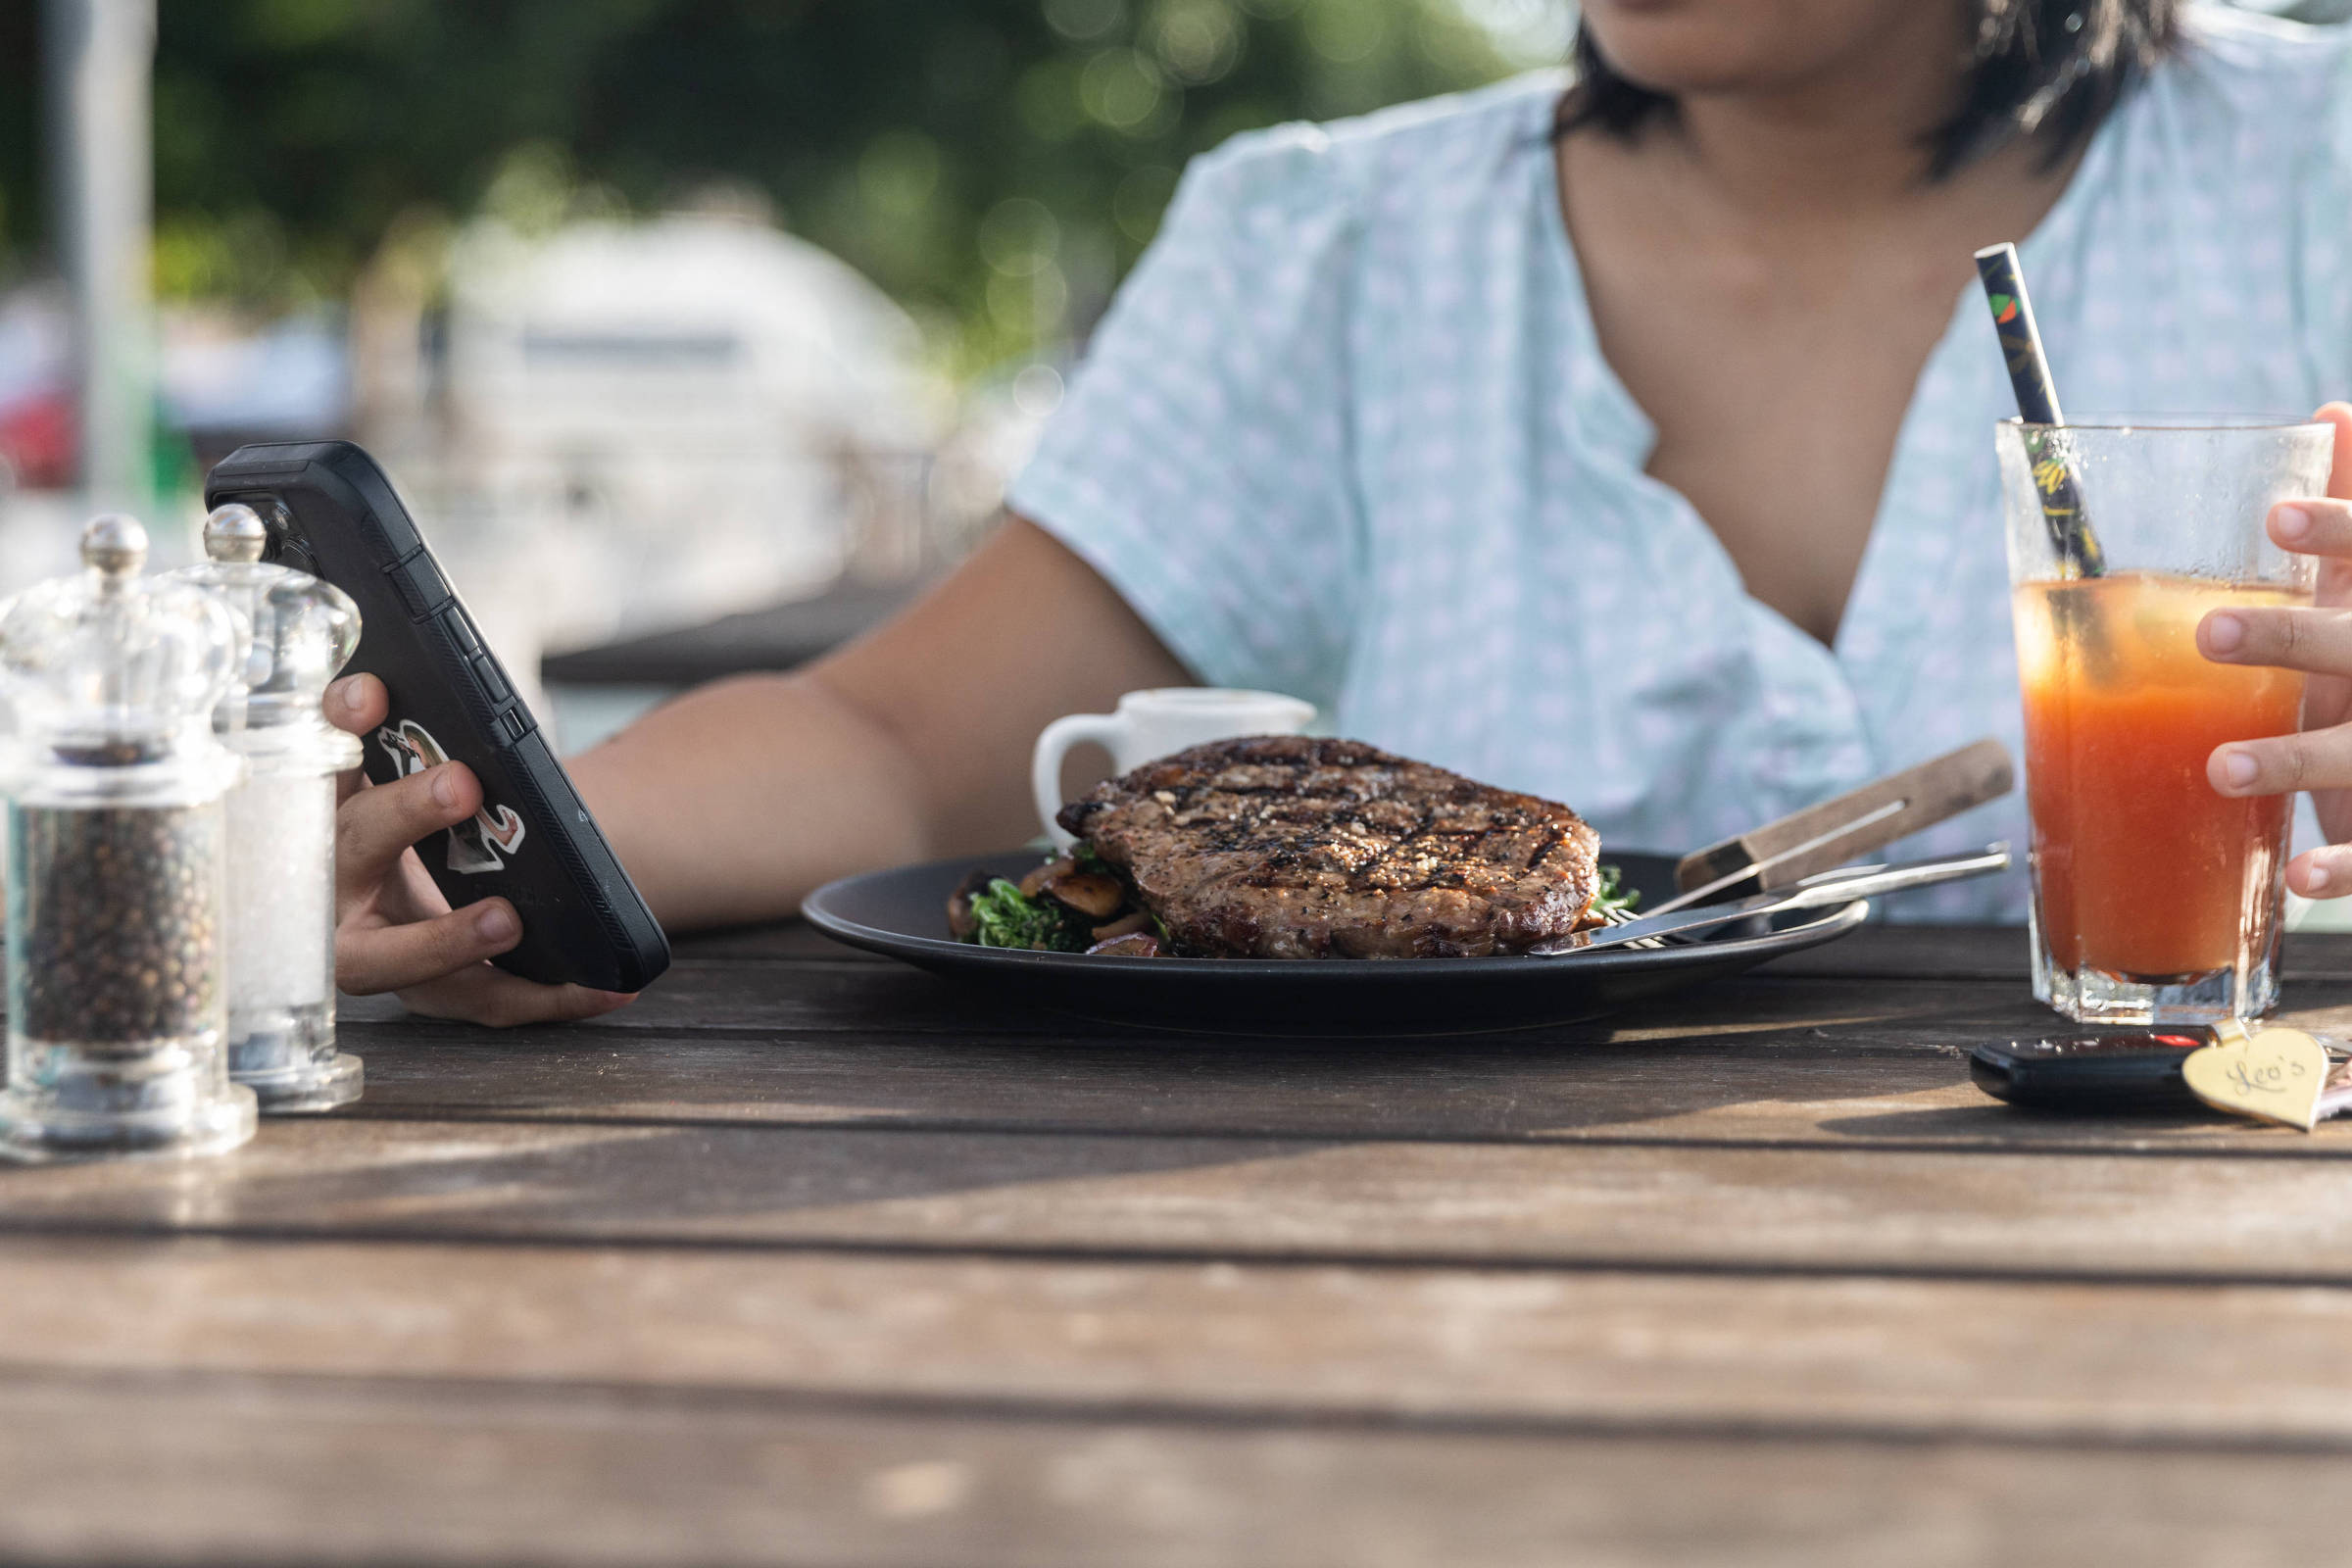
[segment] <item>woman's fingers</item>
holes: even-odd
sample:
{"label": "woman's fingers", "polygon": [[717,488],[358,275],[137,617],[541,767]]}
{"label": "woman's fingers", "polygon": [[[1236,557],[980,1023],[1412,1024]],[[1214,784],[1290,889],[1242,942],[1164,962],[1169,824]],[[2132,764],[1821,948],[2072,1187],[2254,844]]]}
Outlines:
{"label": "woman's fingers", "polygon": [[[2200,624],[2196,639],[2205,656],[2224,662],[2276,665],[2326,674],[2352,674],[2352,612],[2332,609],[2298,610],[2242,608],[2211,612]],[[2223,796],[2253,796],[2352,787],[2352,726],[2339,725],[2295,735],[2235,743],[2217,748],[2208,759],[2208,781]],[[2322,603],[2328,602],[2328,580],[2343,575],[2352,557],[2352,403],[2326,404],[2314,417],[2335,427],[2334,457],[2328,499],[2298,499],[2274,506],[2267,520],[2270,536],[2284,549],[2325,559]],[[2295,858],[2285,870],[2288,888],[2306,898],[2333,898],[2352,893],[2352,845],[2328,845]]]}
{"label": "woman's fingers", "polygon": [[480,805],[480,788],[463,763],[447,762],[392,783],[360,791],[347,799],[338,810],[337,886],[343,900],[366,897],[391,872],[405,850],[430,834],[471,816]]}
{"label": "woman's fingers", "polygon": [[[376,914],[341,925],[336,939],[336,971],[339,988],[361,996],[398,990],[412,1010],[427,1016],[463,1018],[498,1026],[567,1021],[590,1017],[628,1004],[635,997],[570,985],[542,985],[497,970],[485,960],[514,948],[522,935],[515,909],[504,899],[485,900],[458,909],[408,920],[417,901],[400,894],[400,859],[418,840],[471,816],[481,805],[479,784],[466,766],[451,761],[383,786],[364,788],[356,770],[339,780],[337,881],[339,908],[375,898]],[[365,737],[388,717],[388,694],[377,678],[362,673],[330,685],[321,708],[334,727]]]}
{"label": "woman's fingers", "polygon": [[2352,500],[2352,403],[2333,401],[2322,406],[2314,416],[2315,421],[2332,424],[2335,434],[2332,469],[2328,491],[2329,496]]}
{"label": "woman's fingers", "polygon": [[404,991],[402,999],[411,1010],[424,1016],[457,1018],[497,1027],[574,1021],[612,1011],[636,1000],[634,995],[600,991],[575,985],[548,985],[531,982],[482,963]]}
{"label": "woman's fingers", "polygon": [[2352,845],[2330,845],[2310,851],[2290,861],[2285,874],[2288,888],[2303,897],[2317,899],[2341,897],[2352,892]]}
{"label": "woman's fingers", "polygon": [[2352,557],[2352,502],[2333,499],[2302,498],[2274,505],[2267,518],[2268,530],[2273,540],[2282,548],[2301,554],[2336,558]]}
{"label": "woman's fingers", "polygon": [[322,711],[332,726],[360,736],[383,723],[388,715],[389,696],[380,680],[370,674],[354,674],[335,681],[327,688],[322,701]]}
{"label": "woman's fingers", "polygon": [[2217,748],[2208,758],[2208,780],[2218,793],[2230,797],[2265,796],[2296,791],[2352,788],[2352,726],[2339,726],[2305,733],[2233,743]]}
{"label": "woman's fingers", "polygon": [[2207,613],[2196,630],[2199,649],[2208,659],[2229,663],[2278,666],[2322,673],[2352,672],[2352,611],[2337,609],[2297,609],[2263,607],[2235,607]]}
{"label": "woman's fingers", "polygon": [[397,925],[347,924],[337,931],[336,969],[339,988],[356,995],[367,995],[426,984],[512,949],[520,938],[521,926],[514,908],[504,899],[491,899],[429,919]]}
{"label": "woman's fingers", "polygon": [[[322,698],[322,710],[330,725],[364,738],[388,717],[388,693],[376,676],[361,674],[346,677],[331,684]],[[366,780],[358,768],[348,769],[337,778],[337,800],[342,802],[362,788]]]}

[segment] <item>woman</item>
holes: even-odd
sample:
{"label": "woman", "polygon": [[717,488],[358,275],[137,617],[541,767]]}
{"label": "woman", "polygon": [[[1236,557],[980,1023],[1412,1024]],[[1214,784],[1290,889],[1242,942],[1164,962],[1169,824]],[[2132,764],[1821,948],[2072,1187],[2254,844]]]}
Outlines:
{"label": "woman", "polygon": [[[2346,55],[2334,38],[2239,18],[2176,15],[2173,0],[1588,0],[1575,88],[1536,79],[1328,128],[1291,127],[1240,139],[1191,170],[1156,243],[1104,321],[1069,402],[1009,497],[1015,519],[948,583],[894,624],[801,675],[729,680],[675,701],[573,764],[578,784],[662,918],[678,927],[781,915],[834,874],[1017,841],[1033,830],[1023,783],[1031,739],[1056,714],[1104,708],[1126,689],[1194,681],[1286,689],[1320,703],[1341,732],[1575,805],[1621,846],[1691,847],[1980,736],[2020,732],[1989,425],[2014,408],[1969,260],[1980,245],[2019,236],[2057,379],[2074,410],[2296,412],[2352,385],[2352,122],[2332,109]],[[453,763],[346,805],[340,978],[353,991],[399,988],[416,1008],[507,1022],[586,1015],[626,999],[526,984],[482,963],[516,935],[503,904],[447,913],[405,847],[474,809],[474,782]],[[2352,636],[2328,611],[2220,615],[2202,633],[2210,654],[2346,672],[2317,695],[2325,724],[2347,717]],[[2215,786],[2235,794],[2352,784],[2346,729],[2217,753]],[[2318,502],[2273,519],[2283,543],[2352,560],[2352,514]],[[2025,834],[2015,799],[1927,834],[1911,854]],[[1935,912],[2016,919],[2025,892],[2021,880],[1949,890]],[[2352,854],[2330,847],[2295,863],[2298,891],[2352,887]],[[384,710],[375,683],[355,678],[329,704],[339,723],[365,731]],[[2352,835],[2352,797],[2320,796],[2328,837]]]}

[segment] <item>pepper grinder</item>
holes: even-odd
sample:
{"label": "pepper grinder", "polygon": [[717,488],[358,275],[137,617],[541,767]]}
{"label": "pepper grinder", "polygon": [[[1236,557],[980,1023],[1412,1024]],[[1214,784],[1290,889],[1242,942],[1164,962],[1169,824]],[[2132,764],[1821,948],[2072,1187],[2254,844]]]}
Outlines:
{"label": "pepper grinder", "polygon": [[0,1154],[36,1161],[113,1154],[194,1155],[229,1151],[254,1135],[256,1098],[225,1075],[224,796],[242,774],[242,761],[215,740],[209,718],[242,656],[243,632],[227,606],[187,584],[140,576],[149,542],[136,518],[109,514],[84,528],[79,574],[35,585],[0,615],[0,680],[19,721],[0,777],[7,822],[7,1088],[0,1096]]}
{"label": "pepper grinder", "polygon": [[250,650],[237,679],[214,711],[213,729],[222,744],[246,760],[247,777],[226,797],[227,881],[228,1068],[231,1079],[254,1090],[267,1113],[323,1111],[358,1100],[365,1080],[362,1058],[337,1051],[335,1029],[333,868],[337,774],[361,762],[360,741],[326,724],[320,708],[324,690],[358,646],[362,618],[343,592],[310,574],[260,561],[268,539],[264,522],[250,507],[231,503],[209,514],[203,536],[208,562],[173,575],[219,594],[252,628]]}

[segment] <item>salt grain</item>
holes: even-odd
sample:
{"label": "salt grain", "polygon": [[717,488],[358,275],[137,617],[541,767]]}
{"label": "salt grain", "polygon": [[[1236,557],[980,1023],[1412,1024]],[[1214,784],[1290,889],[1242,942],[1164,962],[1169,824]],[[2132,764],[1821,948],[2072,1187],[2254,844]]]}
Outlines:
{"label": "salt grain", "polygon": [[266,1015],[318,1005],[328,999],[332,962],[332,865],[335,806],[334,777],[311,771],[289,774],[258,768],[227,798],[228,906],[235,915],[228,932],[230,1027],[233,1037],[242,1037]]}

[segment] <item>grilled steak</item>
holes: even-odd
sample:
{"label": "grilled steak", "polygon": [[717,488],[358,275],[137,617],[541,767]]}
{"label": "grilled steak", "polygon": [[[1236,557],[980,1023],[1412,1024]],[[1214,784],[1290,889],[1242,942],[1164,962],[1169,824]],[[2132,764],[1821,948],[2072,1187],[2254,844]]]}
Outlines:
{"label": "grilled steak", "polygon": [[1597,891],[1597,833],[1566,807],[1479,783],[1348,740],[1283,736],[1207,743],[1145,765],[1062,808],[1058,820],[1135,886],[1140,903],[1165,923],[1177,952],[1201,956],[1318,957],[1423,957],[1512,954],[1576,931]]}

